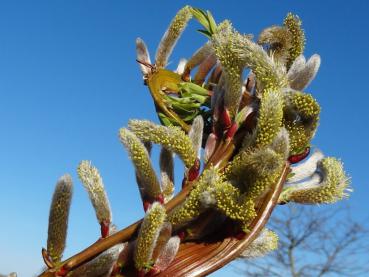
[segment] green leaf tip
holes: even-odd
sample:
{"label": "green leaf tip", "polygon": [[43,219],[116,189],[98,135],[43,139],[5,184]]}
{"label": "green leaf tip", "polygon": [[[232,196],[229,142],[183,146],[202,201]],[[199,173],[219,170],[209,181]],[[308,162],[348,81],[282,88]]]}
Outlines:
{"label": "green leaf tip", "polygon": [[196,8],[192,7],[191,10],[193,17],[206,29],[204,30],[197,30],[207,36],[209,39],[217,30],[217,25],[210,11],[206,11]]}

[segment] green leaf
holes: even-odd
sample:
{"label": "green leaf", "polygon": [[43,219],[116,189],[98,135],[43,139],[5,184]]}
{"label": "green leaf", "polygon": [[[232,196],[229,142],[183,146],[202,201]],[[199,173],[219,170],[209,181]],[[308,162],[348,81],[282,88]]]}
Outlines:
{"label": "green leaf", "polygon": [[207,11],[207,16],[210,29],[211,33],[214,34],[216,32],[217,26],[215,21],[210,11]]}
{"label": "green leaf", "polygon": [[205,96],[194,94],[190,97],[193,99],[198,102],[202,104],[206,102],[209,98],[208,96]]}
{"label": "green leaf", "polygon": [[173,124],[172,120],[162,113],[158,113],[158,115],[162,124],[165,126],[172,126]]}
{"label": "green leaf", "polygon": [[177,85],[180,91],[181,95],[183,95],[182,93],[186,92],[192,94],[190,95],[195,94],[204,96],[208,96],[208,90],[203,87],[198,85],[194,83],[188,82],[183,82]]}
{"label": "green leaf", "polygon": [[199,23],[205,27],[209,26],[208,25],[207,15],[203,10],[196,8],[192,8],[192,13],[195,18],[199,21]]}
{"label": "green leaf", "polygon": [[198,32],[203,34],[210,39],[212,36],[212,35],[209,31],[203,30],[197,30]]}
{"label": "green leaf", "polygon": [[199,23],[203,26],[204,26],[205,30],[197,30],[201,33],[204,34],[209,38],[216,32],[217,26],[215,21],[212,15],[209,11],[204,11],[200,9],[196,8],[192,8],[192,14],[194,18],[198,20]]}

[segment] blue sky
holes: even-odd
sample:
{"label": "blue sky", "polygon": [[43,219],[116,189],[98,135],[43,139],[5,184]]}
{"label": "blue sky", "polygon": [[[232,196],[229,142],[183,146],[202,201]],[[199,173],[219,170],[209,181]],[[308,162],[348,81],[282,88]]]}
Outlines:
{"label": "blue sky", "polygon": [[[369,92],[368,71],[369,57],[368,52],[369,4],[365,1],[226,1],[138,1],[129,3],[125,1],[0,1],[0,190],[0,272],[17,271],[21,277],[33,276],[42,266],[40,250],[46,243],[48,210],[55,181],[65,173],[70,173],[74,179],[75,191],[71,212],[66,257],[84,248],[97,239],[99,231],[92,207],[76,175],[76,167],[82,159],[92,160],[103,176],[114,214],[114,222],[122,228],[143,215],[132,167],[117,135],[119,128],[126,125],[129,118],[136,118],[156,120],[152,103],[135,61],[135,38],[139,36],[145,40],[154,56],[156,46],[172,17],[181,6],[188,4],[211,10],[218,22],[228,17],[241,32],[258,34],[264,27],[281,23],[286,13],[291,11],[301,16],[307,35],[306,56],[318,53],[322,56],[321,70],[309,89],[322,105],[321,124],[313,143],[327,154],[341,157],[352,180],[354,191],[349,201],[355,218],[360,221],[368,218],[368,198],[369,194],[368,169],[369,114],[368,110]],[[204,37],[193,31],[199,26],[191,22],[171,59],[173,68],[181,57],[187,57],[204,42]],[[235,275],[231,269],[224,269],[213,276]],[[182,174],[177,171],[178,180]]]}

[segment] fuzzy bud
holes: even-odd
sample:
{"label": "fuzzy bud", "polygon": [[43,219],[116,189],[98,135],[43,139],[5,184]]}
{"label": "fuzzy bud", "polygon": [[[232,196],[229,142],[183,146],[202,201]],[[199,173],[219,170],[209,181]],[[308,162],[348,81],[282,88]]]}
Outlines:
{"label": "fuzzy bud", "polygon": [[317,169],[318,164],[319,160],[320,162],[324,157],[323,153],[319,150],[315,150],[307,160],[295,166],[291,167],[291,172],[290,175],[292,176],[287,179],[288,183],[290,183],[297,182],[309,177],[315,173]]}
{"label": "fuzzy bud", "polygon": [[188,134],[189,137],[192,142],[193,148],[197,154],[197,158],[200,159],[201,149],[202,143],[202,139],[203,133],[204,123],[203,119],[201,115],[200,115],[196,117],[193,122],[190,130]]}
{"label": "fuzzy bud", "polygon": [[210,43],[209,42],[205,44],[195,52],[192,56],[188,61],[185,68],[184,72],[189,72],[195,67],[202,63],[208,57],[213,53],[213,50]]}
{"label": "fuzzy bud", "polygon": [[[90,261],[80,266],[76,269],[67,274],[68,277],[78,277],[109,276],[114,264],[118,257],[120,252],[128,245],[126,244],[118,244],[114,246],[103,252],[99,255]],[[116,229],[113,225],[110,229],[110,233],[116,233]]]}
{"label": "fuzzy bud", "polygon": [[204,153],[204,161],[207,162],[213,153],[214,152],[218,137],[213,133],[211,133],[208,137],[206,143]]}
{"label": "fuzzy bud", "polygon": [[291,88],[297,90],[303,91],[314,79],[319,69],[321,62],[320,55],[314,54],[305,64],[305,58],[300,56],[296,59],[289,70],[287,75],[289,82]]}
{"label": "fuzzy bud", "polygon": [[266,255],[270,252],[278,248],[278,237],[276,233],[267,229],[263,229],[259,236],[244,250],[240,256],[240,257],[249,259],[261,257]]}
{"label": "fuzzy bud", "polygon": [[155,266],[158,271],[164,271],[171,263],[174,259],[179,249],[180,244],[181,240],[178,236],[173,236],[175,237],[170,238],[161,252],[157,259],[156,258]]}
{"label": "fuzzy bud", "polygon": [[146,45],[144,41],[140,38],[137,38],[136,41],[136,46],[137,60],[140,61],[139,66],[141,71],[144,76],[149,74],[150,72],[150,68],[149,68],[143,64],[151,64],[150,56]]}
{"label": "fuzzy bud", "polygon": [[160,156],[159,161],[161,177],[162,191],[164,197],[164,201],[165,203],[169,201],[173,196],[174,192],[174,170],[173,157],[173,153],[165,148],[163,146],[160,153]]}

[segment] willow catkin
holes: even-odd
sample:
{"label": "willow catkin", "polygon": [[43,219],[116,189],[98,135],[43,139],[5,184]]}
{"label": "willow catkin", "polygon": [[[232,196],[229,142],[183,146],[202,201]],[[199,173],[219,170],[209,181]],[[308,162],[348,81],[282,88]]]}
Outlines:
{"label": "willow catkin", "polygon": [[139,270],[147,270],[153,264],[152,256],[157,240],[166,218],[166,212],[164,206],[155,201],[147,212],[141,225],[137,239],[136,248],[134,254],[134,259],[135,267]]}
{"label": "willow catkin", "polygon": [[281,195],[280,198],[283,202],[291,201],[304,204],[310,204],[333,203],[343,198],[347,197],[350,190],[349,185],[349,179],[344,172],[342,163],[334,157],[327,157],[319,161],[317,171],[310,179],[295,183],[287,188]]}
{"label": "willow catkin", "polygon": [[95,210],[96,216],[99,223],[108,223],[112,222],[112,215],[109,202],[104,186],[102,179],[99,172],[97,168],[92,165],[90,161],[82,161],[78,167],[77,172],[81,181],[88,193],[91,202]]}
{"label": "willow catkin", "polygon": [[73,190],[72,180],[70,175],[63,175],[58,181],[55,188],[51,204],[49,216],[48,238],[47,241],[47,251],[52,261],[56,263],[60,261],[66,245],[66,241],[68,222],[69,213]]}
{"label": "willow catkin", "polygon": [[161,193],[160,183],[159,182],[150,160],[149,154],[146,147],[136,135],[127,129],[123,128],[119,132],[120,140],[127,150],[136,170],[136,174],[140,188],[140,192],[143,199],[156,199]]}
{"label": "willow catkin", "polygon": [[163,36],[161,40],[157,49],[156,56],[156,66],[160,68],[165,67],[176,43],[186,27],[188,22],[192,17],[191,6],[186,6],[181,9],[178,12],[171,22],[167,30]]}
{"label": "willow catkin", "polygon": [[139,138],[143,141],[150,141],[161,145],[171,151],[177,154],[182,159],[184,163],[188,168],[192,166],[196,160],[197,154],[192,144],[191,140],[179,127],[173,126],[168,126],[168,127],[155,124],[152,122],[145,120],[130,120],[128,125],[130,130]]}

